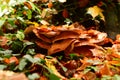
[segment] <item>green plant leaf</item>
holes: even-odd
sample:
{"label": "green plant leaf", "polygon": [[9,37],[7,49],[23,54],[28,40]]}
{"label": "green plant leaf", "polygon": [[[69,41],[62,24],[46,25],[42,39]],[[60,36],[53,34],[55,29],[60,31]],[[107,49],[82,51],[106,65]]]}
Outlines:
{"label": "green plant leaf", "polygon": [[49,80],[60,80],[60,78],[54,74],[51,73],[49,76]]}
{"label": "green plant leaf", "polygon": [[101,79],[102,80],[111,80],[112,78],[112,77],[107,75],[103,75]]}
{"label": "green plant leaf", "polygon": [[12,52],[12,50],[2,50],[1,49],[0,54],[11,54]]}
{"label": "green plant leaf", "polygon": [[33,3],[29,1],[28,1],[32,7],[32,8],[35,12],[36,9],[39,13],[40,14],[41,14],[41,10]]}
{"label": "green plant leaf", "polygon": [[24,32],[22,31],[17,31],[16,37],[20,40],[23,40],[25,37]]}
{"label": "green plant leaf", "polygon": [[120,75],[117,75],[117,74],[113,76],[112,80],[120,80]]}
{"label": "green plant leaf", "polygon": [[20,52],[23,47],[23,42],[18,40],[14,40],[16,41],[11,41],[13,42],[9,44],[11,44],[11,49],[13,52],[14,53],[20,53]]}
{"label": "green plant leaf", "polygon": [[12,53],[12,50],[0,50],[0,55],[3,57],[7,58],[11,57]]}
{"label": "green plant leaf", "polygon": [[6,65],[2,65],[1,63],[0,68],[0,70],[2,70],[6,68],[8,66]]}
{"label": "green plant leaf", "polygon": [[69,25],[71,23],[73,23],[72,20],[71,20],[68,18],[66,18],[64,22],[65,22]]}
{"label": "green plant leaf", "polygon": [[26,41],[28,42],[26,42],[22,45],[24,45],[24,47],[35,44],[32,42]]}
{"label": "green plant leaf", "polygon": [[32,63],[34,63],[34,59],[30,54],[29,56],[28,54],[23,57]]}
{"label": "green plant leaf", "polygon": [[4,18],[0,18],[0,30],[2,26],[5,22],[7,20],[5,19],[7,18],[2,17]]}
{"label": "green plant leaf", "polygon": [[19,65],[18,64],[18,69],[22,71],[25,67],[27,64],[26,59],[21,59]]}
{"label": "green plant leaf", "polygon": [[28,76],[29,80],[35,80],[41,77],[36,73],[34,73],[29,75]]}
{"label": "green plant leaf", "polygon": [[35,49],[27,49],[29,50],[25,53],[33,55],[35,54]]}
{"label": "green plant leaf", "polygon": [[31,19],[32,17],[32,11],[31,10],[27,10],[27,15],[28,19]]}
{"label": "green plant leaf", "polygon": [[77,59],[78,57],[76,54],[72,53],[70,55],[69,53],[70,59]]}

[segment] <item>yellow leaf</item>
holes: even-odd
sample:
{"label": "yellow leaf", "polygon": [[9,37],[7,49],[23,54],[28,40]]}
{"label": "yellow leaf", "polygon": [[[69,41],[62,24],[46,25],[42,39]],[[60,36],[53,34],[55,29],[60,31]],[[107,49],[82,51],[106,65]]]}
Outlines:
{"label": "yellow leaf", "polygon": [[53,73],[57,76],[63,79],[65,79],[65,77],[64,77],[59,73],[54,65],[55,61],[56,62],[58,61],[54,58],[50,59],[45,59],[47,67],[52,70]]}
{"label": "yellow leaf", "polygon": [[35,26],[33,27],[39,27],[39,24],[36,22],[27,21],[26,24],[30,24]]}
{"label": "yellow leaf", "polygon": [[93,18],[94,18],[99,15],[101,18],[101,19],[105,21],[105,20],[104,16],[102,12],[103,12],[103,10],[97,6],[93,6],[93,7],[88,8],[87,12],[89,15],[90,13]]}

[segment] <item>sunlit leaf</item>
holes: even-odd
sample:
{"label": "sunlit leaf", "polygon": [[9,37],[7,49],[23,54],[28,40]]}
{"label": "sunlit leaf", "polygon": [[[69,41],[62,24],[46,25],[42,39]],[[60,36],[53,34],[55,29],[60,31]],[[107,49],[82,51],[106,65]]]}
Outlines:
{"label": "sunlit leaf", "polygon": [[50,80],[60,80],[60,78],[54,74],[50,74],[49,77]]}
{"label": "sunlit leaf", "polygon": [[20,40],[23,40],[25,37],[24,33],[22,32],[24,31],[17,31],[16,37]]}
{"label": "sunlit leaf", "polygon": [[106,20],[105,19],[102,12],[103,12],[103,10],[97,6],[95,6],[88,8],[88,9],[87,13],[92,15],[93,19],[94,18],[98,16],[100,16],[102,20]]}
{"label": "sunlit leaf", "polygon": [[2,65],[1,63],[0,68],[0,70],[2,70],[6,68],[8,66],[6,65]]}
{"label": "sunlit leaf", "polygon": [[25,47],[28,46],[35,44],[32,42],[26,41],[28,42],[24,42],[23,46]]}
{"label": "sunlit leaf", "polygon": [[12,52],[12,50],[2,50],[1,52],[0,50],[0,54],[11,54]]}
{"label": "sunlit leaf", "polygon": [[32,63],[34,63],[34,61],[33,57],[29,55],[26,55],[23,57]]}
{"label": "sunlit leaf", "polygon": [[[61,78],[64,78],[57,70],[54,64],[52,63],[56,60],[52,59],[45,59],[47,67],[50,69],[51,69],[52,72],[50,80],[51,78],[52,80],[53,75],[54,77],[56,76],[57,78],[57,76]],[[58,79],[59,78],[55,79],[58,80]],[[53,60],[53,61],[52,62],[52,60]],[[55,74],[56,75],[54,75],[54,74]]]}
{"label": "sunlit leaf", "polygon": [[35,80],[41,77],[36,73],[34,73],[29,75],[28,76],[29,80]]}
{"label": "sunlit leaf", "polygon": [[32,12],[33,11],[29,10],[28,9],[27,14],[28,19],[31,19],[32,17]]}
{"label": "sunlit leaf", "polygon": [[114,75],[112,80],[120,80],[120,75],[116,75],[118,74]]}
{"label": "sunlit leaf", "polygon": [[21,59],[19,65],[18,66],[19,70],[23,70],[27,64],[26,59]]}
{"label": "sunlit leaf", "polygon": [[30,54],[32,55],[35,54],[35,49],[27,49],[29,50],[25,53]]}
{"label": "sunlit leaf", "polygon": [[111,80],[112,77],[107,75],[103,75],[101,79],[102,80]]}
{"label": "sunlit leaf", "polygon": [[66,0],[57,0],[62,3],[66,2]]}
{"label": "sunlit leaf", "polygon": [[0,18],[0,29],[4,23],[5,23],[6,19],[7,18],[2,17],[4,18]]}
{"label": "sunlit leaf", "polygon": [[29,1],[28,1],[32,7],[32,8],[35,12],[36,9],[39,13],[40,15],[41,13],[41,12],[39,8],[33,3]]}

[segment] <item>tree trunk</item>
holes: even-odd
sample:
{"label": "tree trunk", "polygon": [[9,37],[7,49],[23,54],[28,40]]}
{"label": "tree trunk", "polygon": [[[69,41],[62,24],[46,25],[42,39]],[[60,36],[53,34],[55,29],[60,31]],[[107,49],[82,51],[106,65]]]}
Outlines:
{"label": "tree trunk", "polygon": [[120,4],[118,3],[108,3],[104,13],[105,18],[106,22],[104,31],[108,33],[108,36],[113,39],[115,39],[115,36],[118,34],[120,34]]}

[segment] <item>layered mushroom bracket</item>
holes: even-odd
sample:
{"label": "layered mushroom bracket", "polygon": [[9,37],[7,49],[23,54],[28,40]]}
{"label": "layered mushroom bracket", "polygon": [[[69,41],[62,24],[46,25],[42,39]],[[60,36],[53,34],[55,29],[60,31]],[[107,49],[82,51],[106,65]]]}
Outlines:
{"label": "layered mushroom bracket", "polygon": [[[92,56],[97,56],[104,55],[102,54],[103,50],[100,46],[105,44],[109,41],[105,41],[109,38],[107,38],[107,34],[106,33],[95,30],[89,29],[90,30],[86,30],[84,26],[77,24],[79,23],[74,23],[74,24],[67,26],[69,25],[58,26],[44,27],[38,27],[33,29],[34,34],[36,35],[38,39],[35,40],[36,44],[40,47],[46,49],[47,49],[48,53],[48,55],[52,55],[62,51],[66,54],[64,55],[69,55],[71,53],[75,53],[79,55],[81,55],[81,54],[87,57]],[[96,54],[93,53],[97,51],[98,51],[100,52]]]}

